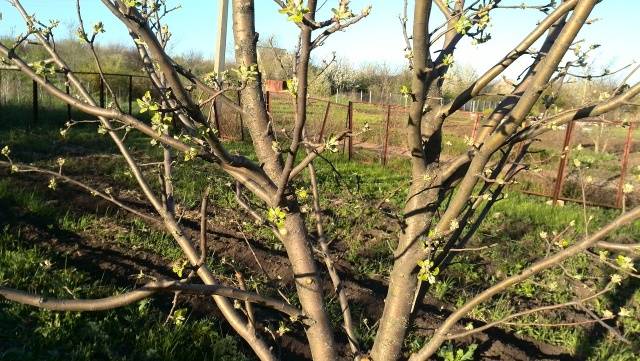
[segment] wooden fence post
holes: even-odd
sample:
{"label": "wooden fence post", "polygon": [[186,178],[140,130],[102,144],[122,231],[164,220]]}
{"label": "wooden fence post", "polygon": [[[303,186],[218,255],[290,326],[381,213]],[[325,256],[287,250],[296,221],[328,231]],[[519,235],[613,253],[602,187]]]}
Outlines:
{"label": "wooden fence post", "polygon": [[562,155],[560,160],[556,179],[553,192],[553,205],[556,205],[560,197],[564,181],[565,171],[566,165],[569,157],[571,140],[574,126],[574,121],[570,121],[567,125],[562,151]]}
{"label": "wooden fence post", "polygon": [[629,156],[631,148],[632,142],[633,127],[634,123],[630,122],[628,129],[626,140],[624,148],[623,155],[621,162],[621,172],[616,197],[616,204],[615,204],[617,208],[622,208],[623,204],[624,192],[624,185],[628,166]]}
{"label": "wooden fence post", "polygon": [[391,106],[390,104],[386,106],[388,107],[387,108],[385,131],[383,149],[382,164],[386,166],[387,164],[388,154],[388,150],[389,134],[390,122]]}

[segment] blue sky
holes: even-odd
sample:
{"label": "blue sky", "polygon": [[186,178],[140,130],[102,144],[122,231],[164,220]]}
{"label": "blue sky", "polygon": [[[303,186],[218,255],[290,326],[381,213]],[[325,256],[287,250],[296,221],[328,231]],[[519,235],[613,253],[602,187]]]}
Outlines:
{"label": "blue sky", "polygon": [[[315,51],[315,60],[327,57],[334,51],[342,58],[354,65],[370,63],[385,63],[398,70],[405,65],[403,57],[403,42],[398,17],[402,10],[402,0],[352,0],[352,9],[358,10],[370,4],[374,7],[370,16],[346,31],[335,34],[320,48]],[[585,39],[587,44],[597,43],[602,45],[592,58],[595,68],[613,68],[640,59],[640,49],[633,37],[638,29],[638,15],[640,11],[640,0],[604,0],[595,10],[591,17],[601,19],[580,32],[579,39]],[[205,57],[214,57],[218,0],[167,0],[173,4],[182,4],[182,8],[171,15],[168,22],[174,35],[170,50],[174,54],[198,53]],[[497,59],[520,41],[542,16],[540,12],[502,9],[494,13],[491,26],[492,40],[480,46],[474,46],[467,42],[461,45],[456,55],[456,61],[460,64],[471,65],[481,71],[494,64]],[[262,39],[275,35],[280,46],[292,49],[297,40],[297,28],[278,12],[276,4],[270,0],[256,0],[256,25]],[[23,4],[30,13],[36,13],[41,20],[58,19],[63,23],[58,32],[59,38],[72,33],[75,28],[75,0],[22,0]],[[99,0],[81,0],[86,25],[102,20],[107,31],[100,40],[104,43],[120,43],[129,41],[125,28],[105,9]],[[15,10],[4,0],[0,0],[0,11],[2,15],[0,22],[0,34],[16,34],[22,31],[23,27]],[[338,0],[328,0],[320,15],[326,15]],[[233,59],[233,43],[228,41],[227,58]],[[519,5],[523,0],[504,0],[502,4]],[[519,72],[517,64],[507,75],[513,76]],[[530,0],[529,3],[546,3],[546,0]]]}

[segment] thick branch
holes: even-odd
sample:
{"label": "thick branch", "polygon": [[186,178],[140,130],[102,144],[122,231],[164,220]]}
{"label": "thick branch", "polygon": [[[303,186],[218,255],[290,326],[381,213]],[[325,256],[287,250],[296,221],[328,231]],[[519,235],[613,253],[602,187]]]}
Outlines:
{"label": "thick branch", "polygon": [[[441,106],[435,111],[435,118],[438,122],[432,128],[437,129],[447,117],[458,110],[469,101],[480,94],[482,90],[501,74],[501,73],[522,56],[526,54],[528,49],[554,24],[563,17],[575,7],[577,0],[570,0],[565,2],[561,5],[541,22],[537,25],[535,29],[530,33],[509,53],[468,87],[455,97],[452,102]],[[426,134],[427,138],[431,134]]]}
{"label": "thick branch", "polygon": [[533,77],[530,84],[505,121],[500,125],[496,131],[482,146],[472,161],[460,185],[449,206],[435,228],[435,234],[444,234],[449,227],[452,221],[458,217],[466,205],[478,181],[478,175],[482,173],[492,154],[502,146],[507,138],[515,132],[537,100],[545,86],[553,74],[589,15],[598,0],[585,0],[580,2],[546,57],[540,62],[540,68]]}
{"label": "thick branch", "polygon": [[54,299],[4,287],[0,287],[0,296],[8,300],[54,311],[87,311],[91,312],[108,310],[125,306],[152,296],[159,292],[170,292],[179,291],[187,293],[191,293],[217,295],[250,302],[274,309],[298,319],[303,319],[304,315],[301,311],[285,302],[256,294],[236,288],[218,285],[186,284],[176,281],[158,281],[149,283],[138,289],[119,295],[96,299]]}

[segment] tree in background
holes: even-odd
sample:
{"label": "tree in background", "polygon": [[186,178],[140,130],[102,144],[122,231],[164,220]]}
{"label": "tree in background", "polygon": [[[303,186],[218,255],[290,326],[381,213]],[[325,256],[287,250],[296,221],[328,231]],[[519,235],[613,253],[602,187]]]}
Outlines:
{"label": "tree in background", "polygon": [[358,82],[357,73],[351,64],[345,58],[338,58],[335,62],[328,67],[326,76],[329,81],[333,93],[342,93],[351,91],[357,89],[359,85]]}
{"label": "tree in background", "polygon": [[450,102],[454,97],[467,88],[477,79],[478,75],[477,71],[469,65],[463,65],[454,63],[447,72],[442,87],[443,97]]}

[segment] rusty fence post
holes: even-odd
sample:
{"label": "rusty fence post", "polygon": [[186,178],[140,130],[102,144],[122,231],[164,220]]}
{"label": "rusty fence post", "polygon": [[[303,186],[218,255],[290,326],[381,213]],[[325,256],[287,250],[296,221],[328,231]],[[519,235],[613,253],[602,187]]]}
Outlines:
{"label": "rusty fence post", "polygon": [[475,118],[472,131],[471,139],[474,141],[476,140],[477,133],[479,125],[481,118],[481,113],[475,113]]}
{"label": "rusty fence post", "polygon": [[386,116],[385,125],[384,141],[383,148],[382,163],[385,167],[387,165],[388,153],[389,131],[390,126],[391,104],[387,105],[387,112]]}
{"label": "rusty fence post", "polygon": [[100,107],[104,108],[105,106],[105,85],[103,77],[100,74],[99,76],[99,99]]}
{"label": "rusty fence post", "polygon": [[266,102],[266,107],[268,112],[271,112],[271,96],[270,91],[267,90],[265,94]]}
{"label": "rusty fence post", "polygon": [[568,159],[570,151],[570,147],[573,130],[575,122],[571,120],[567,125],[563,146],[556,179],[555,183],[552,197],[553,201],[553,205],[556,205],[560,197],[563,186],[566,166]]}
{"label": "rusty fence post", "polygon": [[[69,104],[67,104],[67,121],[70,121],[72,116],[71,111],[71,105]],[[67,95],[70,95],[70,86],[68,82],[66,82],[65,87],[65,91]]]}
{"label": "rusty fence post", "polygon": [[323,139],[326,123],[327,122],[330,110],[331,102],[327,100],[327,104],[323,118],[321,126],[320,131],[317,138],[317,142],[319,142]]}
{"label": "rusty fence post", "polygon": [[621,169],[620,178],[617,191],[616,198],[616,204],[615,204],[617,208],[622,208],[623,204],[624,192],[624,186],[628,165],[630,152],[632,143],[633,127],[634,123],[630,121],[629,125],[621,163]]}
{"label": "rusty fence post", "polygon": [[348,105],[347,124],[349,132],[348,141],[348,160],[351,160],[353,156],[353,106],[353,102],[349,100]]}
{"label": "rusty fence post", "polygon": [[132,115],[133,91],[133,76],[129,75],[128,80],[129,81],[128,86],[128,114],[131,115]]}

